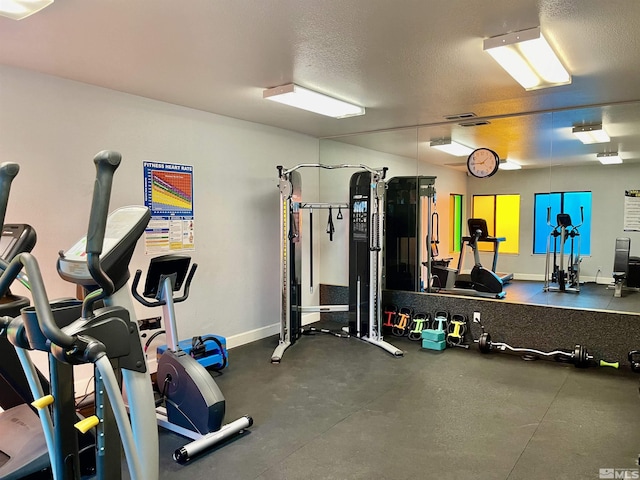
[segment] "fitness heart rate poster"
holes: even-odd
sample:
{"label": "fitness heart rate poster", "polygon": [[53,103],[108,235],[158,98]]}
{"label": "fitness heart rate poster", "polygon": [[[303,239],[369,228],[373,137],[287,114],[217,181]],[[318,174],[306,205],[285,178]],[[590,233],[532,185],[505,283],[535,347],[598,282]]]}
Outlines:
{"label": "fitness heart rate poster", "polygon": [[625,190],[624,217],[624,231],[640,231],[640,190]]}
{"label": "fitness heart rate poster", "polygon": [[151,210],[151,219],[145,231],[145,250],[147,254],[158,254],[195,250],[193,203],[193,166],[187,165],[145,161],[143,165],[144,175],[144,196],[145,206]]}

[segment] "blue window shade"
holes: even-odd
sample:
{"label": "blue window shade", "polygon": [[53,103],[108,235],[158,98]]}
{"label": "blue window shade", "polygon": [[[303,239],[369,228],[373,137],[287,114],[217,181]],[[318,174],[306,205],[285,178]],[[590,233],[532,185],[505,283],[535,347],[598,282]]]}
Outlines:
{"label": "blue window shade", "polygon": [[[546,253],[548,239],[552,228],[547,225],[548,208],[550,207],[550,223],[556,226],[558,213],[569,213],[573,225],[578,226],[582,222],[578,229],[580,233],[580,255],[590,255],[591,241],[590,243],[592,203],[592,192],[555,192],[547,194],[535,194],[534,205],[534,254],[542,254]],[[565,243],[565,253],[570,253],[570,238]],[[574,241],[574,249],[577,253],[578,243],[578,237]],[[553,244],[550,249],[553,251]]]}
{"label": "blue window shade", "polygon": [[552,229],[547,222],[548,210],[551,206],[550,222],[555,225],[555,216],[552,211],[559,212],[561,204],[561,193],[553,193],[551,194],[535,194],[534,205],[534,254],[542,254],[546,253],[548,237]]}

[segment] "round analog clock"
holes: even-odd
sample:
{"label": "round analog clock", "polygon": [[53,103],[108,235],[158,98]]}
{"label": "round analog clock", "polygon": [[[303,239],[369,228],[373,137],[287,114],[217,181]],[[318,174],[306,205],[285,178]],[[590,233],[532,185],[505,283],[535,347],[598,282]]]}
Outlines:
{"label": "round analog clock", "polygon": [[492,176],[498,171],[499,165],[499,155],[494,151],[487,148],[478,148],[471,153],[468,158],[467,163],[468,172],[472,175],[478,178],[486,178]]}

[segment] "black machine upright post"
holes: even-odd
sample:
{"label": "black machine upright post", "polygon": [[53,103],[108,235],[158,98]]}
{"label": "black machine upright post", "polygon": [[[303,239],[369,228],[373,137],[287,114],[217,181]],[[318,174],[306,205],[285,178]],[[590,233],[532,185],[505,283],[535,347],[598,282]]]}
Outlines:
{"label": "black machine upright post", "polygon": [[[52,417],[55,427],[54,431],[54,439],[57,450],[56,455],[50,461],[59,463],[53,470],[61,473],[63,480],[79,480],[81,475],[79,458],[78,454],[79,446],[77,432],[73,426],[77,421],[75,410],[68,408],[53,408]],[[50,364],[51,391],[55,394],[55,399],[58,405],[75,405],[74,390],[68,387],[74,383],[73,366],[55,361],[52,357]]]}
{"label": "black machine upright post", "polygon": [[351,177],[350,188],[350,208],[351,206],[349,249],[349,330],[352,335],[361,336],[369,331],[371,311],[376,309],[376,305],[370,303],[371,289],[376,285],[371,285],[370,278],[372,265],[370,260],[371,244],[374,227],[371,216],[372,204],[371,191],[371,173],[365,171],[356,173]]}
{"label": "black machine upright post", "polygon": [[385,205],[386,184],[384,180],[387,168],[380,170],[367,170],[353,174],[350,183],[350,206],[351,210],[349,244],[349,333],[367,342],[380,347],[395,356],[403,356],[403,351],[383,340],[382,331],[382,288],[381,281],[384,255]]}

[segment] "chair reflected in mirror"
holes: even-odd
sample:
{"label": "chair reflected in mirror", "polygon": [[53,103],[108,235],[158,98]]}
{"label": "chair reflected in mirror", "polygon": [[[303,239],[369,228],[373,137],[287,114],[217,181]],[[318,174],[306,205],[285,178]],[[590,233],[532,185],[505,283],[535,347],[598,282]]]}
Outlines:
{"label": "chair reflected in mirror", "polygon": [[622,297],[623,291],[629,289],[637,291],[640,287],[640,257],[630,256],[630,238],[624,237],[616,238],[613,271],[613,279],[614,297]]}

